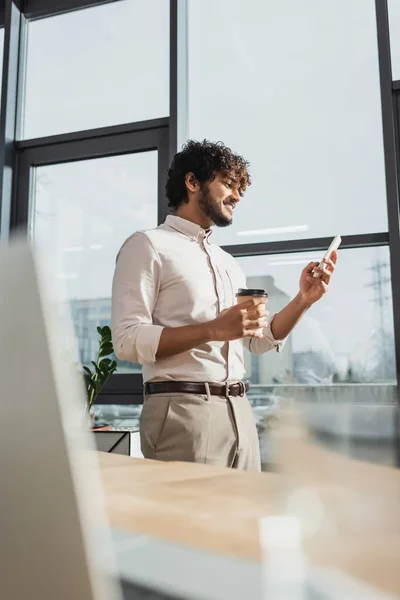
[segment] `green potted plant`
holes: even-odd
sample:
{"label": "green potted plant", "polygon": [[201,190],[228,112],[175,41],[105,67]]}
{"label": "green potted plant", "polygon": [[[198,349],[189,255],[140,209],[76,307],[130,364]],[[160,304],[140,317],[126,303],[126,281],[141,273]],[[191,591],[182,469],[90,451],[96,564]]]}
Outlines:
{"label": "green potted plant", "polygon": [[87,392],[87,400],[86,411],[90,414],[92,408],[105,384],[118,367],[116,361],[108,358],[114,352],[112,343],[110,327],[106,326],[96,328],[100,336],[98,353],[96,361],[91,361],[92,369],[88,366],[82,366],[86,374]]}

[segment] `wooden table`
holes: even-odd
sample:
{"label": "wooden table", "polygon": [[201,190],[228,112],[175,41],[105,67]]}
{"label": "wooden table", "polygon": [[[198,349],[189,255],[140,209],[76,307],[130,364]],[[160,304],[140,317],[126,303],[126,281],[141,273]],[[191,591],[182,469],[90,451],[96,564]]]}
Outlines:
{"label": "wooden table", "polygon": [[[263,517],[290,513],[298,514],[305,525],[304,551],[312,565],[335,567],[378,589],[400,595],[400,472],[392,468],[358,462],[333,453],[295,435],[286,437],[281,459],[282,474],[241,472],[204,465],[174,462],[168,463],[99,453],[100,468],[105,490],[108,515],[112,526],[150,535],[191,547],[242,558],[258,561],[264,556],[259,543],[259,520]],[[319,527],[312,522],[315,514],[319,515]]]}

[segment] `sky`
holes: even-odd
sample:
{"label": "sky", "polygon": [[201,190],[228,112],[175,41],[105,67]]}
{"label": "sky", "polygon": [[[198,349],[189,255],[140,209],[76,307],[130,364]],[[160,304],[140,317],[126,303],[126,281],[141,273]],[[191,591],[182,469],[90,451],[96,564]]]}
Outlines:
{"label": "sky", "polygon": [[223,141],[249,160],[253,183],[239,209],[235,226],[219,233],[218,240],[221,244],[282,240],[281,234],[239,236],[240,232],[285,227],[304,227],[303,232],[285,233],[285,239],[308,238],[382,231],[387,230],[387,222],[378,62],[374,0],[282,0],[278,2],[251,0],[245,4],[240,0],[193,0],[189,14],[189,136]]}
{"label": "sky", "polygon": [[125,0],[29,22],[27,41],[27,69],[23,137],[26,139],[43,136],[168,116],[169,112],[169,0]]}

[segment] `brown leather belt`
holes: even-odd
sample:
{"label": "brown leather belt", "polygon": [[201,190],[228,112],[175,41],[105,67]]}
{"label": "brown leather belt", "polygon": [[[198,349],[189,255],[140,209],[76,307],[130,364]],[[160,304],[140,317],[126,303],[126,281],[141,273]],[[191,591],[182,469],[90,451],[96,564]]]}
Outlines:
{"label": "brown leather belt", "polygon": [[[144,395],[167,393],[188,393],[206,395],[207,393],[206,387],[204,383],[198,382],[174,381],[162,381],[158,382],[147,382],[144,386]],[[250,386],[248,382],[239,382],[232,384],[221,384],[209,383],[210,394],[213,395],[228,397],[226,396],[242,396],[249,390]]]}

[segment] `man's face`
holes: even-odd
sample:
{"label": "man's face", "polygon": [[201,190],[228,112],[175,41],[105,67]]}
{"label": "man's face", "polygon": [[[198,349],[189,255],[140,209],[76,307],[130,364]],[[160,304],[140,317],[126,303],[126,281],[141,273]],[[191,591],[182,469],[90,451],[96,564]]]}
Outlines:
{"label": "man's face", "polygon": [[210,221],[210,225],[215,225],[219,227],[225,227],[231,224],[233,219],[233,212],[237,203],[240,199],[239,191],[236,183],[231,177],[217,174],[212,182],[205,182],[202,187],[198,199],[198,203],[200,208],[203,213]]}

